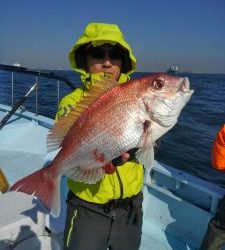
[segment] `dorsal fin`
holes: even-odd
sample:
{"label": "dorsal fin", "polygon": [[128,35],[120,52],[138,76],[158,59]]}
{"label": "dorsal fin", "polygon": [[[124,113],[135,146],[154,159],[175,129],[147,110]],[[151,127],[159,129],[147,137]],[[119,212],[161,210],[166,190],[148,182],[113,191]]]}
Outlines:
{"label": "dorsal fin", "polygon": [[84,92],[83,97],[82,95],[81,101],[77,102],[74,108],[65,116],[61,118],[55,123],[53,127],[49,132],[47,139],[47,147],[49,152],[57,149],[60,147],[61,143],[68,132],[72,126],[84,111],[101,96],[109,90],[118,85],[118,83],[114,80],[101,76],[100,75],[100,80],[93,80],[93,81],[88,92]]}

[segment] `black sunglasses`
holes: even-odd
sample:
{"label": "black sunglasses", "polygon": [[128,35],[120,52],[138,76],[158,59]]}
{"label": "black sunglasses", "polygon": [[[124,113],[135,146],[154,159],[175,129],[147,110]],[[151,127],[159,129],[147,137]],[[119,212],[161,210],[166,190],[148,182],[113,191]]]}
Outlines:
{"label": "black sunglasses", "polygon": [[113,60],[122,60],[124,52],[123,49],[116,45],[117,46],[107,45],[104,45],[96,47],[91,47],[87,50],[87,54],[91,56],[92,58],[97,59],[104,59],[107,54],[109,58]]}

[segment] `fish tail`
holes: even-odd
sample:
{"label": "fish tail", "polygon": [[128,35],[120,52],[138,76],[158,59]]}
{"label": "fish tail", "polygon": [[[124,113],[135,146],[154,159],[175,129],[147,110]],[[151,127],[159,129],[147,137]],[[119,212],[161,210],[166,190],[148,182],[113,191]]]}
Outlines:
{"label": "fish tail", "polygon": [[42,202],[45,207],[49,210],[54,217],[58,217],[60,210],[60,179],[59,177],[55,178],[50,171],[50,167],[46,167],[44,168],[39,170],[31,174],[16,182],[10,189],[10,191],[16,191],[21,192],[38,197]]}

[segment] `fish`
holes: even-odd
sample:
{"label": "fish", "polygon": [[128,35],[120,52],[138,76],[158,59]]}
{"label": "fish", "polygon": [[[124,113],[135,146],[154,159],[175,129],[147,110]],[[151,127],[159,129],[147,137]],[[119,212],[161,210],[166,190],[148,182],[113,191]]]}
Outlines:
{"label": "fish", "polygon": [[58,120],[49,132],[47,139],[48,152],[59,150],[50,164],[16,182],[10,189],[10,191],[17,191],[26,193],[38,197],[54,217],[58,217],[60,210],[60,180],[63,175],[68,177],[73,180],[91,184],[94,184],[103,179],[105,174],[104,166],[108,164],[114,159],[134,148],[138,148],[136,155],[137,160],[143,165],[148,173],[154,164],[154,148],[155,142],[175,125],[182,110],[190,99],[194,91],[190,89],[190,83],[187,77],[174,76],[163,73],[154,73],[146,76],[134,79],[122,84],[118,84],[115,80],[103,77],[99,80],[94,82],[89,90],[70,112],[65,116]]}

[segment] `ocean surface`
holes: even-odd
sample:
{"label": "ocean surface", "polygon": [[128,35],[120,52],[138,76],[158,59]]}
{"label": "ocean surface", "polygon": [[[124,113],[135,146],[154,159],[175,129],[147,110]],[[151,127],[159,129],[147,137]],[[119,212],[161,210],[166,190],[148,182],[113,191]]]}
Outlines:
{"label": "ocean surface", "polygon": [[[195,91],[191,99],[182,112],[175,127],[171,130],[161,139],[159,149],[155,157],[160,162],[165,163],[199,177],[218,184],[225,187],[225,173],[221,173],[213,169],[210,164],[211,158],[211,149],[213,141],[220,126],[225,123],[225,74],[205,74],[183,73],[178,75],[190,77],[191,88]],[[38,98],[38,112],[42,115],[54,118],[57,108],[57,81],[39,77]],[[14,97],[14,104],[25,95],[36,80],[34,76],[25,76],[18,73],[14,73],[14,89],[17,94]],[[0,103],[11,105],[11,73],[0,71]],[[54,71],[55,74],[68,78],[76,86],[80,86],[80,82],[79,75],[71,71]],[[31,111],[35,111],[35,92],[31,96],[24,104],[27,110]],[[60,98],[71,91],[71,88],[61,81],[60,86]],[[134,78],[148,74],[149,73],[136,73],[131,77]]]}

